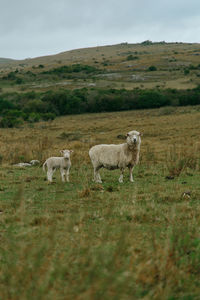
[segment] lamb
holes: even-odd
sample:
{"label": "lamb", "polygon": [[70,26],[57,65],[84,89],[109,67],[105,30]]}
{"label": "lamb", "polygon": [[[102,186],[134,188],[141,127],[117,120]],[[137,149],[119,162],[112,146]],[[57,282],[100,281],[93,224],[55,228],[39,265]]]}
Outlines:
{"label": "lamb", "polygon": [[129,169],[129,176],[130,182],[134,182],[132,172],[135,165],[139,162],[139,158],[141,139],[141,133],[137,131],[130,131],[127,135],[126,143],[116,145],[114,144],[102,144],[93,146],[89,151],[89,155],[94,168],[94,181],[98,183],[102,183],[102,181],[99,173],[99,169],[103,167],[110,170],[119,169],[121,170],[121,174],[119,178],[119,182],[122,183],[123,181],[123,177],[125,168],[128,167]]}
{"label": "lamb", "polygon": [[46,160],[43,165],[43,171],[46,171],[45,168],[46,167],[47,167],[47,180],[50,182],[52,182],[53,173],[54,173],[56,169],[60,169],[61,176],[62,180],[62,182],[65,182],[65,178],[68,183],[69,181],[69,173],[71,165],[70,154],[74,151],[72,150],[61,150],[60,153],[64,156],[62,157],[51,157]]}

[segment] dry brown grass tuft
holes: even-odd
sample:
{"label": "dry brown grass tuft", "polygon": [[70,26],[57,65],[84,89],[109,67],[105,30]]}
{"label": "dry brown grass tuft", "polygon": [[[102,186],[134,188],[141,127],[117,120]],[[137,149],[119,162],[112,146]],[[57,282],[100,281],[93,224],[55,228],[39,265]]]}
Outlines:
{"label": "dry brown grass tuft", "polygon": [[91,193],[91,189],[88,187],[87,187],[82,190],[78,192],[80,198],[86,197],[90,196]]}
{"label": "dry brown grass tuft", "polygon": [[199,149],[199,144],[195,143],[194,145],[189,145],[189,147],[184,146],[180,145],[172,145],[169,150],[166,157],[166,163],[168,171],[170,176],[178,176],[187,169],[198,170],[199,170],[200,165],[199,152],[198,147]]}

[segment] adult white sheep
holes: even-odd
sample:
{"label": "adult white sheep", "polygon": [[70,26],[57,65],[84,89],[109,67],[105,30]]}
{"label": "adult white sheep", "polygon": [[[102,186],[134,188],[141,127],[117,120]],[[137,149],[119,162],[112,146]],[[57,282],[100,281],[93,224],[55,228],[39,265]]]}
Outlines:
{"label": "adult white sheep", "polygon": [[61,177],[63,182],[65,182],[65,178],[68,183],[69,181],[69,173],[71,165],[70,154],[74,151],[72,150],[61,150],[60,153],[64,156],[62,157],[51,157],[46,160],[43,165],[43,170],[46,171],[45,168],[46,166],[47,168],[47,180],[50,182],[52,182],[53,173],[57,170],[55,169],[60,169]]}
{"label": "adult white sheep", "polygon": [[126,143],[116,145],[114,144],[102,144],[94,146],[89,150],[89,155],[94,168],[94,181],[102,184],[101,178],[99,173],[99,169],[103,167],[110,170],[119,169],[121,170],[121,174],[119,178],[119,182],[122,183],[123,181],[123,176],[125,168],[128,167],[129,169],[129,178],[131,182],[134,182],[132,173],[134,166],[138,163],[139,159],[140,148],[141,140],[141,133],[137,131],[130,131],[127,135]]}

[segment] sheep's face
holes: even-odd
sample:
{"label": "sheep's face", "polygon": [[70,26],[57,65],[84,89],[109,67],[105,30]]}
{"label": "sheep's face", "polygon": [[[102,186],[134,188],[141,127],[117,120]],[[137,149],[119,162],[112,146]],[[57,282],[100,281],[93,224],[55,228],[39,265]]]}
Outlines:
{"label": "sheep's face", "polygon": [[141,143],[141,139],[140,136],[141,138],[141,133],[137,131],[129,131],[131,132],[127,133],[127,141],[128,145],[133,146]]}
{"label": "sheep's face", "polygon": [[74,151],[72,150],[61,150],[60,153],[62,154],[64,158],[69,159],[70,158],[70,154]]}

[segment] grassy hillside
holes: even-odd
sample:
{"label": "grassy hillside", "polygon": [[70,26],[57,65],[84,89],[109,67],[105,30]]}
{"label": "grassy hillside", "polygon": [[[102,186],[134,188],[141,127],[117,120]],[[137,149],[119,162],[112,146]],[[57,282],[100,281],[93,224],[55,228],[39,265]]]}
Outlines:
{"label": "grassy hillside", "polygon": [[16,61],[8,58],[0,58],[0,66],[1,68],[1,64],[7,64],[15,62]]}
{"label": "grassy hillside", "polygon": [[[200,188],[199,184],[200,176],[199,144],[200,106],[191,107],[171,108],[167,107],[151,110],[79,115],[58,118],[50,122],[31,124],[19,129],[0,129],[0,241],[0,299],[6,299],[169,299],[198,299],[200,292],[199,280],[200,274],[200,240],[199,236],[200,214]],[[92,183],[92,168],[88,155],[88,150],[92,145],[100,143],[124,143],[124,134],[133,129],[143,132],[140,163],[134,170],[135,183],[129,183],[127,173],[123,184],[118,184],[119,171],[101,170],[103,185]],[[67,148],[75,150],[72,156],[71,183],[61,184],[59,173],[55,173],[54,184],[47,185],[41,166],[19,169],[11,164],[38,158],[42,163],[47,157],[59,155],[59,150]]]}
{"label": "grassy hillside", "polygon": [[[139,88],[169,88],[184,89],[196,87],[200,81],[200,68],[199,64],[200,44],[168,43],[153,43],[147,42],[139,44],[130,44],[124,43],[116,45],[79,49],[65,52],[55,55],[19,61],[4,65],[0,65],[1,78],[0,85],[4,92],[11,91],[27,91],[34,90],[36,91],[52,89],[59,89],[66,86],[71,89],[83,87],[94,86],[100,88],[124,88],[128,89]],[[78,64],[94,67],[99,70],[99,74],[90,74],[90,76],[74,76],[77,74],[72,74],[72,76],[67,78],[61,78],[52,74],[51,71],[56,68],[73,65]],[[1,79],[6,76],[11,72],[17,72],[18,81],[7,81]],[[44,71],[50,71],[49,76],[44,76]]]}

